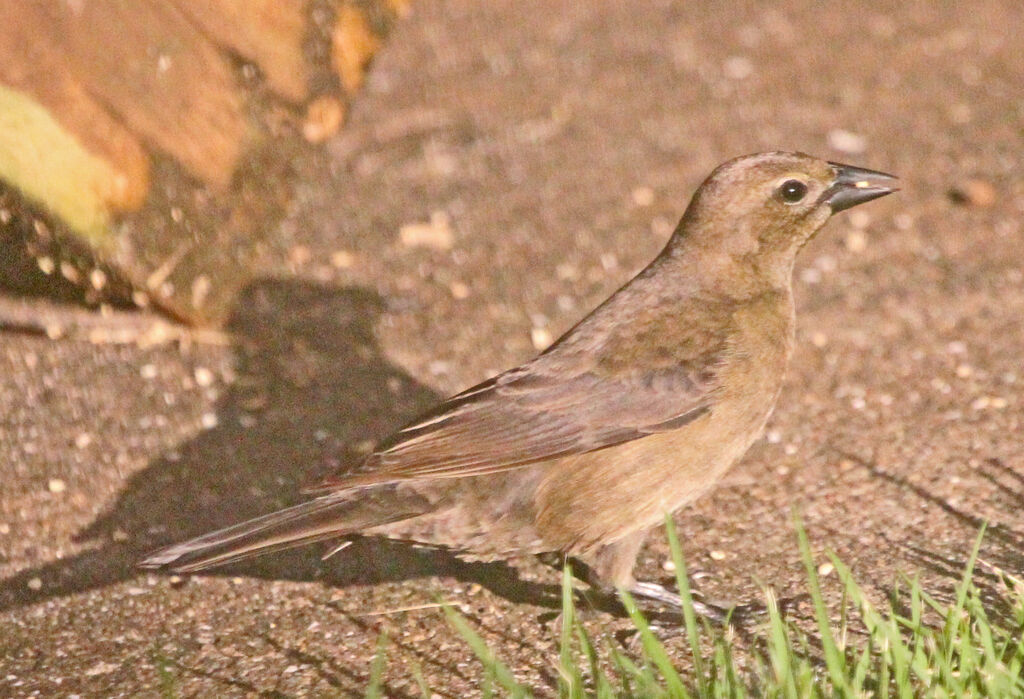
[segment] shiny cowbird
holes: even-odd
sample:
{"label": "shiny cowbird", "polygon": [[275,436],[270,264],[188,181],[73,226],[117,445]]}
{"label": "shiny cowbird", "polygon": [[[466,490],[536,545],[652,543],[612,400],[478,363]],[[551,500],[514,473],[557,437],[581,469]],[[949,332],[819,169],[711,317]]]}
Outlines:
{"label": "shiny cowbird", "polygon": [[478,560],[556,551],[582,559],[598,584],[668,601],[675,599],[660,587],[635,581],[632,570],[647,531],[709,489],[760,435],[778,397],[794,339],[793,266],[798,252],[834,213],[896,191],[894,176],[794,153],[770,152],[737,158],[718,167],[699,188],[665,248],[646,268],[536,358],[450,398],[385,440],[361,465],[316,487],[313,500],[154,552],[141,565],[190,572],[272,550],[359,534],[378,535],[446,547]]}

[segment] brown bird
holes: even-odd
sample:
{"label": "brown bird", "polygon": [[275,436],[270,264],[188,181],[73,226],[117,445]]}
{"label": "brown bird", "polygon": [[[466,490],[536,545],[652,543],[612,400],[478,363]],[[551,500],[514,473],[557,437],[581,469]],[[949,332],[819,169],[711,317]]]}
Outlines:
{"label": "brown bird", "polygon": [[736,158],[718,167],[699,188],[665,248],[653,262],[539,356],[448,399],[384,441],[356,470],[338,475],[314,489],[318,498],[154,552],[141,565],[190,572],[272,550],[359,534],[378,535],[448,547],[476,560],[558,551],[584,560],[602,585],[668,601],[677,600],[659,587],[635,581],[632,569],[645,536],[666,516],[705,493],[760,435],[779,394],[794,338],[793,269],[797,253],[834,213],[896,191],[893,176],[794,153],[772,152]]}

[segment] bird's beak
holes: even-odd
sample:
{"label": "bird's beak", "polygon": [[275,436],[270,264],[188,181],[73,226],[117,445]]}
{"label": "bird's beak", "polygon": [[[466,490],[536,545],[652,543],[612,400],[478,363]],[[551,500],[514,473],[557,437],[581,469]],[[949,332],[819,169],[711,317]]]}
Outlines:
{"label": "bird's beak", "polygon": [[821,199],[829,204],[834,214],[838,212],[897,191],[899,187],[893,186],[898,177],[882,172],[838,163],[830,162],[837,176],[831,186],[822,194]]}

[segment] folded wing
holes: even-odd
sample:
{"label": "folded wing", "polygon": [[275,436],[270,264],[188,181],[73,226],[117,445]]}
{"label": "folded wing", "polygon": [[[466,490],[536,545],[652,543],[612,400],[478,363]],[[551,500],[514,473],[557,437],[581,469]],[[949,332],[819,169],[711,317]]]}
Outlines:
{"label": "folded wing", "polygon": [[392,436],[355,471],[324,483],[324,488],[349,487],[410,479],[460,477],[492,473],[559,457],[606,448],[655,433],[679,428],[712,409],[716,383],[712,362],[701,361],[702,370],[685,366],[614,376],[592,369],[571,375],[547,373],[535,362],[516,368],[456,395]]}

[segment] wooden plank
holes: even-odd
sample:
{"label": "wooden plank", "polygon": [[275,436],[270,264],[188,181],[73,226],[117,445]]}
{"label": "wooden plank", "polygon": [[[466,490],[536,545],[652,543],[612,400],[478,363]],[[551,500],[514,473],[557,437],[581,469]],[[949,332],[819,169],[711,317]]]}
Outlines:
{"label": "wooden plank", "polygon": [[46,206],[94,244],[105,244],[112,211],[110,204],[123,190],[124,177],[114,170],[107,161],[91,153],[54,119],[42,105],[25,94],[0,85],[0,177],[16,186],[30,198]]}
{"label": "wooden plank", "polygon": [[307,29],[305,0],[175,0],[175,4],[214,42],[230,49],[259,66],[272,89],[287,99],[298,103],[308,97],[309,66],[302,51]]}
{"label": "wooden plank", "polygon": [[59,50],[72,76],[82,85],[85,91],[105,104],[150,145],[173,156],[198,178],[220,189],[227,186],[249,135],[244,110],[244,99],[227,58],[174,6],[155,0],[118,0],[65,2],[61,0],[39,0],[29,3],[3,0],[2,14],[7,17],[21,15],[21,21],[30,22],[38,41],[48,41]]}
{"label": "wooden plank", "polygon": [[87,94],[74,80],[53,45],[42,40],[20,12],[5,11],[4,5],[17,5],[9,0],[0,0],[0,11],[6,19],[4,30],[6,40],[0,43],[0,83],[35,100],[89,152],[105,160],[118,175],[120,182],[111,184],[104,197],[115,210],[131,210],[141,205],[148,189],[149,162],[145,152],[138,140],[102,106]]}
{"label": "wooden plank", "polygon": [[89,96],[71,76],[55,47],[38,36],[38,25],[28,20],[19,3],[2,1],[0,11],[5,18],[5,41],[0,42],[0,176],[65,220],[71,227],[101,246],[112,214],[138,209],[145,200],[149,185],[149,160],[141,144],[106,109]]}

